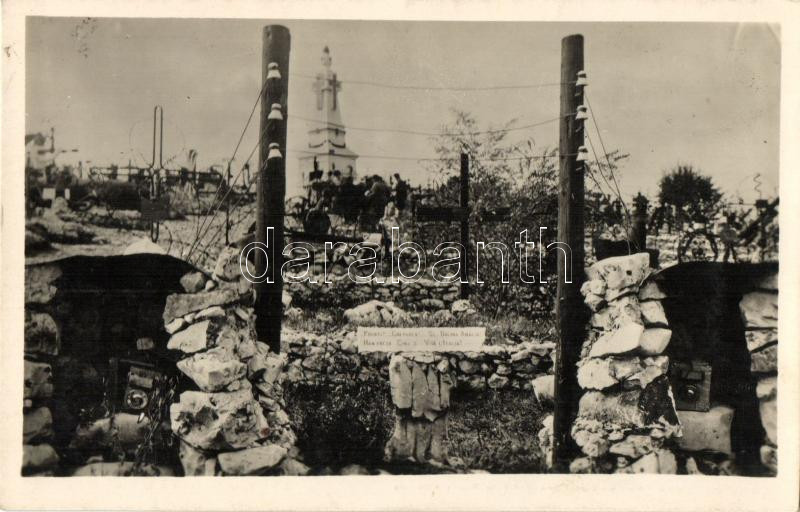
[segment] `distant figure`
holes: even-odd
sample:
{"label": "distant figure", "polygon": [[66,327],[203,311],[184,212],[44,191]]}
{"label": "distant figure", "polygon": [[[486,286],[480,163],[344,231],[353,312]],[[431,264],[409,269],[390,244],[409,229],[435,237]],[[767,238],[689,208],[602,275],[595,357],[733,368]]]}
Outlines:
{"label": "distant figure", "polygon": [[719,237],[724,246],[723,262],[727,262],[729,257],[732,256],[734,262],[737,262],[737,257],[736,246],[739,241],[738,233],[736,229],[738,223],[734,214],[727,214],[726,221],[721,226]]}
{"label": "distant figure", "polygon": [[391,198],[391,190],[382,177],[375,175],[368,181],[370,187],[365,194],[367,201],[364,226],[370,229],[375,229],[379,220],[383,215],[385,209]]}
{"label": "distant figure", "polygon": [[395,173],[394,176],[395,179],[394,194],[395,205],[401,214],[405,210],[407,202],[409,187],[408,183],[402,179],[398,173]]}

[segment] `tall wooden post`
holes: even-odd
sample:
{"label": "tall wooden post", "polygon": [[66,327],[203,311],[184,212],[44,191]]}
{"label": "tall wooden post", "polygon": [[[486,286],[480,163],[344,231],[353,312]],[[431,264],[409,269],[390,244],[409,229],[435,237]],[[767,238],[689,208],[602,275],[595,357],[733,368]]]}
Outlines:
{"label": "tall wooden post", "polygon": [[462,217],[460,223],[460,242],[462,246],[461,257],[461,273],[460,297],[463,299],[468,299],[470,294],[470,287],[468,275],[469,257],[469,186],[469,157],[466,153],[462,153],[460,161],[460,206],[462,210]]}
{"label": "tall wooden post", "polygon": [[[289,29],[280,25],[268,25],[263,29],[262,84],[260,128],[259,169],[257,177],[256,241],[268,246],[269,260],[262,251],[256,251],[256,268],[259,276],[266,270],[270,279],[256,285],[255,311],[257,336],[260,341],[267,343],[273,352],[280,352],[281,321],[283,316],[282,295],[283,282],[280,270],[283,262],[284,232],[284,205],[286,184],[285,167],[287,132],[287,120],[290,38]],[[271,115],[273,105],[279,105],[279,113]],[[272,234],[268,238],[268,228],[272,228]]]}
{"label": "tall wooden post", "polygon": [[557,312],[559,338],[557,346],[557,358],[555,370],[555,394],[553,454],[555,471],[566,471],[575,446],[570,440],[570,429],[579,397],[575,365],[579,357],[586,318],[580,288],[584,273],[584,165],[575,158],[584,138],[583,121],[576,120],[577,107],[583,104],[583,87],[576,86],[577,72],[583,70],[583,35],[571,35],[562,39],[560,122],[560,159],[558,209],[558,241],[568,244],[571,251],[571,283],[566,283],[566,273],[565,258],[558,257]]}

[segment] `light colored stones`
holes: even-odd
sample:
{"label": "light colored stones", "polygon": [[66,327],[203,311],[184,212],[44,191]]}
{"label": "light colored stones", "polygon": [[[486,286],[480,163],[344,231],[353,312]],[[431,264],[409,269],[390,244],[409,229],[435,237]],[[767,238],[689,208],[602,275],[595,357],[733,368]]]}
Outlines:
{"label": "light colored stones", "polygon": [[371,301],[345,311],[344,316],[348,322],[355,325],[370,326],[397,326],[409,324],[411,320],[410,316],[392,302],[383,302],[376,300]]}
{"label": "light colored stones", "polygon": [[609,441],[603,432],[593,432],[586,430],[577,429],[572,432],[572,436],[576,443],[581,449],[583,453],[590,457],[595,458],[601,457],[609,451]]}
{"label": "light colored stones", "polygon": [[87,425],[81,425],[77,428],[72,444],[77,448],[90,447],[94,448],[99,447],[110,448],[116,446],[127,448],[135,447],[143,441],[150,426],[150,419],[144,418],[140,421],[138,415],[126,413],[118,413],[111,417],[101,418]]}
{"label": "light colored stones", "polygon": [[591,458],[587,457],[580,457],[575,459],[570,463],[569,468],[569,472],[572,474],[587,474],[592,472],[594,468],[594,465]]}
{"label": "light colored stones", "polygon": [[204,290],[206,279],[204,275],[200,272],[190,272],[181,277],[180,284],[187,293],[196,293]]}
{"label": "light colored stones", "polygon": [[280,464],[280,474],[286,476],[305,476],[310,472],[310,468],[303,463],[293,458],[285,457],[283,461]]}
{"label": "light colored stones", "polygon": [[52,369],[50,365],[45,363],[39,363],[25,360],[24,365],[24,399],[45,398],[51,397],[53,393],[52,373]]}
{"label": "light colored stones", "polygon": [[225,311],[222,307],[218,306],[212,306],[198,312],[195,317],[195,320],[207,319],[225,317]]}
{"label": "light colored stones", "polygon": [[51,263],[52,264],[26,265],[24,270],[25,274],[24,300],[26,304],[46,304],[50,302],[56,294],[57,290],[55,282],[62,274],[59,264]]}
{"label": "light colored stones", "polygon": [[488,386],[493,389],[497,389],[506,387],[509,383],[509,377],[499,375],[495,373],[488,378],[487,383]]}
{"label": "light colored stones", "polygon": [[665,355],[658,357],[632,357],[623,359],[609,358],[586,360],[578,369],[577,375],[579,384],[582,388],[602,390],[624,381],[627,385],[643,388],[662,375],[666,374],[668,367],[668,359]]}
{"label": "light colored stones", "polygon": [[668,450],[662,449],[643,456],[628,466],[618,469],[616,473],[622,473],[637,474],[641,473],[656,474],[677,474],[677,462],[673,453]]}
{"label": "light colored stones", "polygon": [[716,406],[706,412],[694,411],[678,411],[678,417],[682,426],[683,436],[677,440],[679,447],[687,451],[711,451],[731,455],[731,426],[734,410],[726,406]]}
{"label": "light colored stones", "polygon": [[770,471],[772,475],[777,475],[778,471],[778,461],[777,448],[767,445],[762,445],[760,449],[760,458],[763,465],[767,467]]}
{"label": "light colored stones", "polygon": [[667,297],[665,293],[664,294],[654,280],[648,280],[641,286],[639,290],[638,297],[641,302],[657,300],[661,300]]}
{"label": "light colored stones", "polygon": [[[206,320],[191,325],[185,329],[179,331],[172,335],[168,341],[167,348],[171,350],[179,350],[185,353],[190,354],[206,349],[208,345],[208,341],[210,321]],[[182,319],[176,319],[177,322]]]}
{"label": "light colored stones", "polygon": [[392,400],[396,407],[403,409],[407,409],[411,407],[412,401],[412,376],[411,371],[404,358],[398,355],[394,355],[390,361],[389,368],[389,375]]}
{"label": "light colored stones", "polygon": [[39,441],[52,438],[53,434],[53,417],[48,407],[39,407],[39,408],[23,412],[23,444],[30,444],[34,441]]}
{"label": "light colored stones", "polygon": [[131,461],[125,461],[123,462],[95,462],[78,468],[73,472],[71,476],[174,476],[174,472],[169,468],[165,466],[157,466],[146,464],[140,466],[138,472],[134,473],[135,468],[135,463]]}
{"label": "light colored stones", "polygon": [[220,391],[245,377],[247,366],[224,349],[217,347],[204,352],[197,353],[190,357],[177,362],[177,368],[194,381],[203,391],[210,392]]}
{"label": "light colored stones", "polygon": [[637,253],[637,254],[608,258],[597,262],[589,267],[586,272],[588,280],[596,280],[601,279],[605,281],[608,289],[613,290],[619,290],[639,285],[643,280],[649,268],[649,253]]}
{"label": "light colored stones", "polygon": [[739,304],[746,328],[777,328],[778,312],[778,295],[773,293],[756,291],[744,295]]}
{"label": "light colored stones", "polygon": [[213,277],[218,280],[232,282],[238,280],[242,275],[240,264],[240,251],[234,247],[224,247],[220,253],[217,259],[213,273]]}
{"label": "light colored stones", "polygon": [[274,444],[256,447],[233,452],[220,453],[217,458],[223,474],[230,475],[257,475],[275,467],[281,462],[287,453],[287,449],[281,446]]}
{"label": "light colored stones", "polygon": [[759,408],[762,426],[763,426],[766,432],[767,438],[771,444],[777,446],[777,398],[760,401]]}
{"label": "light colored stones", "polygon": [[23,456],[22,469],[23,473],[41,471],[50,469],[57,465],[59,461],[59,457],[53,447],[47,444],[31,445],[23,445]]}
{"label": "light colored stones", "polygon": [[777,377],[775,376],[762,378],[758,381],[756,389],[756,394],[759,400],[768,400],[777,397]]}
{"label": "light colored stones", "polygon": [[640,309],[645,325],[667,325],[668,323],[663,306],[660,301],[647,301],[640,304]]}
{"label": "light colored stones", "polygon": [[600,357],[615,354],[621,354],[633,351],[639,347],[640,343],[640,339],[645,330],[643,325],[636,323],[629,323],[611,332],[605,333],[592,345],[589,355],[590,358]]}
{"label": "light colored stones", "polygon": [[180,441],[179,453],[179,457],[185,476],[213,476],[216,474],[217,460],[214,456],[197,449],[183,441]]}
{"label": "light colored stones", "polygon": [[774,329],[763,329],[759,330],[751,330],[745,331],[745,337],[748,349],[751,352],[769,344],[777,343],[777,331]]}
{"label": "light colored stones", "polygon": [[535,396],[540,403],[545,404],[553,403],[554,397],[554,375],[543,375],[533,379],[531,382]]}
{"label": "light colored stones", "polygon": [[777,359],[778,355],[778,345],[772,345],[756,351],[751,352],[751,372],[756,373],[770,373],[777,372],[778,368],[778,363]]}
{"label": "light colored stones", "polygon": [[645,329],[639,342],[641,354],[650,355],[659,355],[665,350],[671,338],[672,333],[670,329],[660,328],[650,328]]}
{"label": "light colored stones", "polygon": [[247,363],[248,367],[248,377],[255,378],[261,376],[262,381],[270,385],[278,381],[281,373],[287,362],[286,355],[279,355],[269,351],[269,347],[265,344],[261,342],[256,342],[256,352],[254,356],[248,359]]}
{"label": "light colored stones", "polygon": [[167,297],[163,316],[164,324],[167,325],[176,318],[185,316],[190,313],[196,312],[212,306],[219,306],[228,304],[237,300],[237,292],[230,288],[221,288],[206,292],[202,292],[191,294],[172,294]]}
{"label": "light colored stones", "polygon": [[176,318],[165,326],[165,331],[169,334],[173,334],[175,333],[187,325],[187,322],[182,318]]}
{"label": "light colored stones", "polygon": [[127,256],[137,254],[150,254],[165,255],[166,251],[157,244],[153,242],[148,238],[141,238],[129,244],[123,251],[123,255]]}
{"label": "light colored stones", "polygon": [[182,439],[193,446],[205,450],[224,450],[239,449],[255,446],[258,441],[267,437],[268,433],[267,422],[260,405],[254,399],[250,389],[243,389],[235,392],[207,393],[195,391],[185,391],[180,396],[180,401],[172,404],[170,408],[171,428]]}
{"label": "light colored stones", "polygon": [[53,355],[58,355],[60,348],[60,330],[56,322],[49,314],[45,313],[32,312],[26,309],[25,313],[24,348],[26,352]]}
{"label": "light colored stones", "polygon": [[636,459],[647,454],[651,453],[660,447],[662,443],[654,439],[648,435],[628,435],[625,439],[612,445],[609,449],[610,453],[627,457],[632,459]]}

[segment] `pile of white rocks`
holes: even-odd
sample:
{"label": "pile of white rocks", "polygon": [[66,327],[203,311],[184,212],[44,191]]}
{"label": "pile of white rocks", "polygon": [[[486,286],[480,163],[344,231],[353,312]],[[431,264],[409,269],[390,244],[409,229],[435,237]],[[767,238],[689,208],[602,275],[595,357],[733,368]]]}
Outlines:
{"label": "pile of white rocks", "polygon": [[767,433],[760,451],[762,464],[773,474],[777,474],[777,362],[778,344],[777,331],[778,309],[778,290],[777,273],[757,282],[756,289],[744,295],[739,304],[745,325],[745,333],[747,345],[751,358],[751,371],[758,380],[756,389],[762,425]]}
{"label": "pile of white rocks", "polygon": [[450,366],[448,358],[439,354],[425,353],[399,353],[392,356],[389,366],[389,373],[392,401],[395,407],[395,425],[393,433],[385,448],[386,461],[405,460],[410,459],[420,463],[431,462],[445,464],[452,464],[447,452],[447,412],[450,406],[450,392],[455,384],[455,376]]}
{"label": "pile of white rocks", "polygon": [[187,293],[168,296],[163,317],[165,328],[171,335],[167,348],[182,352],[185,357],[177,363],[177,368],[193,381],[197,389],[184,391],[170,409],[171,429],[180,440],[180,459],[185,475],[222,475],[305,474],[309,469],[298,460],[299,454],[295,445],[296,438],[286,412],[281,383],[286,358],[270,352],[267,345],[256,341],[250,284],[239,274],[238,255],[232,251],[222,252],[212,280],[197,272],[187,274],[180,281]]}
{"label": "pile of white rocks", "polygon": [[645,279],[649,271],[649,257],[646,252],[632,255],[610,258],[597,262],[587,270],[587,279],[581,290],[587,304],[593,312],[589,335],[583,346],[577,373],[578,384],[585,391],[580,400],[576,419],[571,430],[572,437],[584,455],[571,463],[570,472],[676,473],[677,463],[673,451],[674,438],[682,435],[667,374],[670,360],[663,353],[672,337],[660,300],[664,297],[654,282]]}

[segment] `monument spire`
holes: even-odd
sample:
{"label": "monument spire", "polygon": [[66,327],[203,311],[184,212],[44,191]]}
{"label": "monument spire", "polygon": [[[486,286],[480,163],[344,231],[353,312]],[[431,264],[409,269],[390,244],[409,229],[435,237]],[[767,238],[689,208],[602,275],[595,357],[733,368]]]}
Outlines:
{"label": "monument spire", "polygon": [[332,60],[330,48],[326,45],[323,49],[320,61],[322,65],[321,71],[317,73],[315,81],[312,88],[315,94],[317,115],[315,121],[309,124],[308,139],[308,147],[310,151],[300,159],[301,167],[304,171],[304,183],[308,183],[310,174],[313,169],[312,165],[315,158],[321,173],[314,173],[313,176],[328,175],[325,173],[338,171],[341,176],[352,175],[355,179],[355,162],[358,156],[347,148],[345,139],[346,131],[341,115],[341,103],[339,95],[342,85],[332,67]]}

